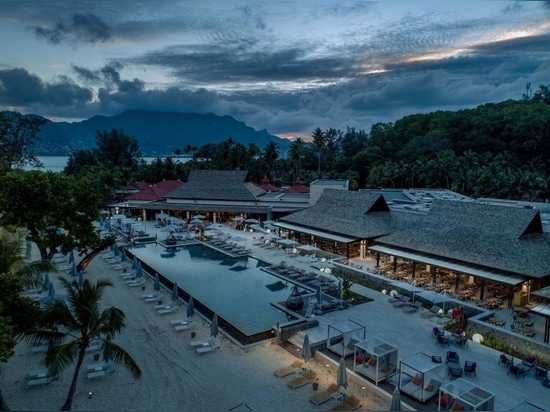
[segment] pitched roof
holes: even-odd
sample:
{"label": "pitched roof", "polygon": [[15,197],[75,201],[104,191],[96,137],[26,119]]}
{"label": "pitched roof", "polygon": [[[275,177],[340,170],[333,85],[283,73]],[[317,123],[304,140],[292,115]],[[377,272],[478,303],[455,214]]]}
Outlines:
{"label": "pitched roof", "polygon": [[260,184],[256,185],[266,192],[276,192],[280,189],[270,183],[270,180],[266,177],[265,177],[261,180]]}
{"label": "pitched roof", "polygon": [[124,200],[143,201],[154,201],[161,200],[164,196],[166,194],[166,190],[158,187],[149,185],[149,186],[143,189],[136,193],[129,194],[124,196]]}
{"label": "pitched roof", "polygon": [[391,226],[389,208],[381,195],[375,195],[367,193],[333,189],[325,189],[314,206],[278,219],[281,221],[327,232],[360,238],[372,238],[387,234]]}
{"label": "pitched roof", "polygon": [[159,182],[158,183],[157,181],[156,186],[166,191],[167,192],[169,192],[176,189],[184,184],[185,183],[180,180],[164,180]]}
{"label": "pitched roof", "polygon": [[309,193],[310,190],[307,186],[303,185],[303,184],[300,178],[297,178],[293,185],[281,191],[284,193]]}
{"label": "pitched roof", "polygon": [[533,277],[541,277],[550,274],[550,240],[547,234],[542,232],[542,225],[539,212],[532,209],[512,208],[468,202],[460,202],[435,200],[429,212],[416,224],[377,239],[378,243],[465,263]]}
{"label": "pitched roof", "polygon": [[209,170],[192,170],[189,174],[188,182],[184,185],[166,194],[166,198],[180,199],[213,200],[225,201],[229,200],[236,201],[257,201],[256,196],[253,192],[259,188],[251,188],[255,185],[245,183],[245,179],[247,175],[248,171],[231,171]]}

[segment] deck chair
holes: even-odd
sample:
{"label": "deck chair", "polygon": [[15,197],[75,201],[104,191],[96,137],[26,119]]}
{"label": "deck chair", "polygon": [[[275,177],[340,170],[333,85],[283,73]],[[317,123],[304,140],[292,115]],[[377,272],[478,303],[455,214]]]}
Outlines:
{"label": "deck chair", "polygon": [[411,298],[407,296],[403,296],[403,298],[399,301],[394,302],[393,305],[393,306],[397,308],[401,308],[406,305],[411,301]]}
{"label": "deck chair", "polygon": [[511,365],[508,369],[507,373],[508,375],[511,374],[515,376],[517,380],[520,377],[525,378],[525,370],[522,368],[516,365]]}
{"label": "deck chair", "polygon": [[466,375],[471,374],[475,376],[476,376],[476,369],[477,365],[475,361],[470,361],[466,360],[464,364],[464,374]]}
{"label": "deck chair", "polygon": [[273,373],[276,377],[281,378],[289,375],[294,373],[297,369],[300,369],[303,365],[301,361],[297,360],[296,360],[288,366],[277,370]]}
{"label": "deck chair", "polygon": [[345,401],[335,406],[328,411],[353,411],[359,409],[361,406],[361,400],[357,397],[354,395],[350,395]]}
{"label": "deck chair", "polygon": [[436,338],[436,344],[441,344],[442,346],[447,345],[449,346],[450,344],[450,340],[448,336],[440,335],[439,334]]}
{"label": "deck chair", "polygon": [[421,316],[424,318],[429,319],[434,317],[437,316],[438,313],[441,308],[435,305],[433,305],[430,309],[429,311],[425,311],[421,313]]}
{"label": "deck chair", "polygon": [[315,405],[319,405],[324,403],[330,400],[332,394],[338,391],[338,388],[335,383],[332,383],[326,390],[322,391],[317,394],[311,396],[310,398],[310,402],[314,403]]}
{"label": "deck chair", "polygon": [[457,352],[451,351],[447,351],[446,358],[446,363],[453,362],[459,363],[459,356]]}
{"label": "deck chair", "polygon": [[175,331],[189,330],[189,329],[193,328],[196,324],[196,322],[192,321],[191,322],[185,323],[183,323],[179,325],[174,327]]}
{"label": "deck chair", "polygon": [[403,312],[408,314],[416,312],[420,309],[421,309],[422,305],[420,302],[416,302],[412,304],[403,308]]}
{"label": "deck chair", "polygon": [[508,367],[512,365],[513,365],[513,358],[503,353],[502,353],[499,358],[498,364],[502,364]]}
{"label": "deck chair", "polygon": [[58,379],[58,376],[46,376],[48,377],[37,378],[31,379],[27,381],[27,384],[26,389],[28,389],[32,387],[45,385],[50,383],[51,382]]}
{"label": "deck chair", "polygon": [[170,306],[169,308],[158,310],[158,313],[162,315],[163,314],[167,314],[172,313],[178,310],[180,308],[176,305],[174,306]]}
{"label": "deck chair", "polygon": [[308,370],[305,375],[301,376],[298,377],[289,381],[287,385],[292,389],[295,390],[301,387],[318,380],[318,378],[314,370]]}
{"label": "deck chair", "polygon": [[220,348],[220,342],[216,341],[210,345],[196,348],[196,351],[198,355],[202,355],[202,354],[214,351],[216,349]]}
{"label": "deck chair", "polygon": [[101,370],[87,373],[87,379],[93,379],[103,377],[114,373],[116,369],[115,367],[107,367]]}

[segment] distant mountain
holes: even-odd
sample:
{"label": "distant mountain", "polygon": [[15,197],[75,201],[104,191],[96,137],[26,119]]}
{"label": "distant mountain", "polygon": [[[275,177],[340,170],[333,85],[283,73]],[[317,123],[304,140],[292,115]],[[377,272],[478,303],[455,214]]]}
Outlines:
{"label": "distant mountain", "polygon": [[265,129],[258,131],[233,117],[208,114],[142,111],[127,111],[118,115],[112,116],[95,116],[87,120],[71,123],[46,121],[39,135],[40,140],[33,149],[35,155],[69,155],[74,148],[82,148],[86,149],[95,147],[95,137],[96,131],[111,130],[118,127],[138,139],[140,147],[144,156],[171,155],[176,148],[183,150],[188,145],[199,147],[208,143],[219,143],[230,138],[245,145],[254,142],[262,149],[271,141],[277,143],[282,153],[288,149],[290,142],[277,136],[269,134]]}

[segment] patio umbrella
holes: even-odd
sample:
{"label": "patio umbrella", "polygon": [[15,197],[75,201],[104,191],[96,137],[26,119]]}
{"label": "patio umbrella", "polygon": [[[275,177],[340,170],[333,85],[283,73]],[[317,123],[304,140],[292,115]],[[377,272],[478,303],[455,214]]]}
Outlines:
{"label": "patio umbrella", "polygon": [[32,252],[32,245],[30,241],[26,241],[26,257],[30,257]]}
{"label": "patio umbrella", "polygon": [[76,267],[76,264],[73,260],[70,273],[70,277],[72,278],[76,278],[78,275]]}
{"label": "patio umbrella", "polygon": [[179,297],[178,290],[177,282],[175,282],[173,288],[172,295],[172,299],[173,301],[177,301]]}
{"label": "patio umbrella", "polygon": [[48,290],[51,282],[50,283],[49,274],[46,273],[44,280],[43,286],[44,290]]}
{"label": "patio umbrella", "polygon": [[219,224],[212,224],[207,227],[207,230],[218,230],[222,229],[222,226]]}
{"label": "patio umbrella", "polygon": [[218,336],[218,315],[216,314],[214,314],[211,325],[211,336],[215,338],[216,337]]}
{"label": "patio umbrella", "polygon": [[83,277],[83,273],[84,272],[80,271],[78,273],[78,285],[81,289],[83,287],[83,283],[84,281]]}
{"label": "patio umbrella", "polygon": [[235,217],[231,219],[238,222],[241,222],[245,219],[241,217]]}
{"label": "patio umbrella", "polygon": [[396,386],[392,394],[391,402],[390,407],[390,411],[402,411],[401,400],[399,388]]}
{"label": "patio umbrella", "polygon": [[74,262],[74,252],[72,249],[70,253],[69,252],[69,257],[68,262],[69,264]]}
{"label": "patio umbrella", "polygon": [[321,304],[322,302],[322,294],[321,285],[317,285],[316,296],[318,303]]}
{"label": "patio umbrella", "polygon": [[[106,365],[108,363],[112,360],[112,356],[111,351],[108,347],[108,345],[104,344],[103,351],[103,361]],[[111,342],[111,338],[109,334],[108,336],[107,334],[106,341]]]}
{"label": "patio umbrella", "polygon": [[196,214],[198,215],[194,215],[193,214],[192,219],[196,219],[200,220],[201,219],[205,219],[205,216],[204,216],[200,214]]}
{"label": "patio umbrella", "polygon": [[153,288],[155,292],[160,292],[160,283],[159,274],[157,273],[155,273],[154,283]]}
{"label": "patio umbrella", "polygon": [[141,261],[138,261],[137,266],[135,271],[135,275],[136,279],[138,279],[142,277],[142,270]]}
{"label": "patio umbrella", "polygon": [[303,345],[302,350],[302,357],[305,363],[309,362],[311,359],[311,349],[309,341],[309,337],[307,333],[304,337]]}
{"label": "patio umbrella", "polygon": [[338,387],[342,387],[346,388],[348,387],[347,370],[345,363],[344,357],[342,357],[340,361],[339,368],[338,368],[336,384]]}
{"label": "patio umbrella", "polygon": [[53,283],[50,282],[49,285],[48,293],[48,297],[51,297],[55,295],[55,289]]}
{"label": "patio umbrella", "polygon": [[187,307],[187,313],[186,313],[188,318],[192,318],[194,315],[194,300],[192,296],[189,299],[189,301]]}
{"label": "patio umbrella", "polygon": [[260,222],[256,219],[250,218],[245,220],[245,223],[253,224],[257,224]]}
{"label": "patio umbrella", "polygon": [[137,262],[138,264],[137,256],[134,255],[134,257],[132,263],[132,269],[135,270],[137,269]]}

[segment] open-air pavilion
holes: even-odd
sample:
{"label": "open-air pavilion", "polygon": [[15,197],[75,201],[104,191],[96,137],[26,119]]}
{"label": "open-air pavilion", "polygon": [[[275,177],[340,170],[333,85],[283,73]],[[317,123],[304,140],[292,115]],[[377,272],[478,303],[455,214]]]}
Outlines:
{"label": "open-air pavilion", "polygon": [[[445,403],[455,410],[486,411],[493,411],[494,409],[495,395],[488,391],[463,378],[458,378],[441,387],[439,394],[439,405],[438,410],[441,410],[442,404]],[[446,403],[441,401],[443,396],[445,396]]]}

